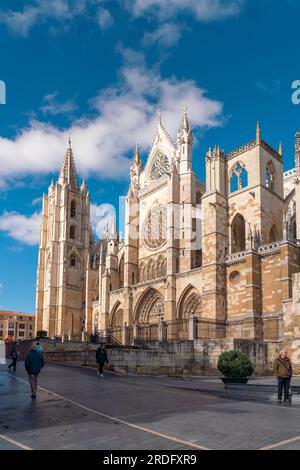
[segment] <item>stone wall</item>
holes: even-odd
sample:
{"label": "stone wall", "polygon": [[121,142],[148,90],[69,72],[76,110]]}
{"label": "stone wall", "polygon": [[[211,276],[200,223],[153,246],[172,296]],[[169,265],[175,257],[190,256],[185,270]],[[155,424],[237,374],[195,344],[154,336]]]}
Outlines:
{"label": "stone wall", "polygon": [[[218,358],[221,353],[233,349],[239,349],[246,353],[254,365],[256,375],[270,374],[272,361],[268,361],[268,347],[266,343],[249,340],[237,340],[221,339],[219,340],[204,340],[161,342],[147,343],[143,349],[121,348],[114,348],[108,349],[109,364],[108,369],[120,373],[129,373],[173,375],[191,374],[212,375],[218,374],[217,365]],[[54,345],[45,343],[43,344],[46,361],[92,366],[96,367],[95,358],[96,345],[80,343],[76,344],[66,343]]]}

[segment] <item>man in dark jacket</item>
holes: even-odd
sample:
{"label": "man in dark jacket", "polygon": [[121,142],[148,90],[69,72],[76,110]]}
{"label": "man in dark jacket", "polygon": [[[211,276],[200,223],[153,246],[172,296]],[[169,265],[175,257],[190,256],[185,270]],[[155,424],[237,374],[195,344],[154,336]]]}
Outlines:
{"label": "man in dark jacket", "polygon": [[10,370],[12,366],[13,368],[14,373],[16,370],[16,365],[19,358],[20,360],[20,354],[17,347],[17,343],[14,343],[10,356],[11,356],[12,360],[11,364],[8,367],[9,371]]}
{"label": "man in dark jacket", "polygon": [[293,374],[292,367],[290,360],[287,355],[287,350],[282,350],[279,355],[275,360],[273,369],[276,376],[278,380],[278,403],[281,404],[282,400],[282,392],[284,388],[284,403],[289,402],[289,391],[292,374]]}
{"label": "man in dark jacket", "polygon": [[96,362],[97,362],[99,366],[99,371],[98,369],[97,375],[103,377],[103,368],[105,363],[108,363],[108,359],[107,354],[105,347],[103,344],[99,346],[96,352]]}
{"label": "man in dark jacket", "polygon": [[42,367],[44,366],[44,362],[43,355],[38,352],[35,345],[33,345],[30,351],[27,355],[25,359],[25,367],[27,372],[32,394],[31,393],[31,398],[36,398],[37,388],[37,379]]}

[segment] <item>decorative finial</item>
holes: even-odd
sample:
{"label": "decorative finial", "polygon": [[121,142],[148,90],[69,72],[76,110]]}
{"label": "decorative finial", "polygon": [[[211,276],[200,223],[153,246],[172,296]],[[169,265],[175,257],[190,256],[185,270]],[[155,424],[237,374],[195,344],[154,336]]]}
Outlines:
{"label": "decorative finial", "polygon": [[80,192],[86,192],[87,190],[86,182],[84,178],[83,179],[80,190],[82,191]]}
{"label": "decorative finial", "polygon": [[261,141],[261,132],[260,125],[259,121],[257,121],[256,134],[256,142],[258,145]]}
{"label": "decorative finial", "polygon": [[283,154],[283,150],[282,143],[280,140],[278,153],[281,157]]}
{"label": "decorative finial", "polygon": [[70,150],[71,148],[71,135],[69,132],[68,137],[68,144]]}
{"label": "decorative finial", "polygon": [[140,165],[141,162],[139,149],[138,146],[138,144],[136,144],[135,149],[134,162],[138,165]]}

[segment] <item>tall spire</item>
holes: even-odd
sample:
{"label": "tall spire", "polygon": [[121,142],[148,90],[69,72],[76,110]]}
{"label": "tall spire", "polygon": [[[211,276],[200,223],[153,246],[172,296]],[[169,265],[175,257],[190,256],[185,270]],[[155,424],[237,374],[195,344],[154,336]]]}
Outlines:
{"label": "tall spire", "polygon": [[192,145],[193,141],[192,129],[191,128],[188,117],[187,111],[187,107],[185,106],[184,105],[183,113],[183,117],[182,122],[177,133],[177,143],[178,145],[187,143],[188,144]]}
{"label": "tall spire", "polygon": [[260,125],[259,121],[257,121],[256,134],[256,144],[260,144],[261,142],[261,132]]}
{"label": "tall spire", "polygon": [[187,113],[187,106],[185,105],[183,110],[184,114],[183,115],[183,119],[181,127],[181,129],[185,130],[187,132],[191,131],[190,130],[190,126]]}
{"label": "tall spire", "polygon": [[78,190],[78,186],[76,169],[73,154],[71,143],[71,138],[69,134],[68,143],[68,147],[65,156],[63,164],[61,170],[59,178],[59,184],[63,185],[64,184],[68,184],[72,190]]}
{"label": "tall spire", "polygon": [[117,235],[116,220],[116,216],[117,215],[113,214],[112,223],[110,233],[110,240],[117,240]]}

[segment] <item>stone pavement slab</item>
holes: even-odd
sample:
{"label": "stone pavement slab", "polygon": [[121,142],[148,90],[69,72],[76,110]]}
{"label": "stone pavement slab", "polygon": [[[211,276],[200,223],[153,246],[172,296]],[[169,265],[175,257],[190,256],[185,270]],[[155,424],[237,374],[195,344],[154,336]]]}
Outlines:
{"label": "stone pavement slab", "polygon": [[[281,407],[274,405],[235,400],[229,400],[218,395],[223,388],[220,380],[206,377],[184,379],[138,376],[122,377],[107,373],[103,380],[97,377],[94,370],[82,368],[47,364],[40,376],[39,385],[44,389],[39,391],[37,401],[32,403],[23,365],[20,363],[15,378],[13,373],[0,372],[0,381],[4,386],[0,388],[0,434],[5,434],[35,449],[191,449],[195,447],[213,449],[257,449],[291,439],[300,434],[300,409]],[[279,447],[300,449],[300,440]]]}

